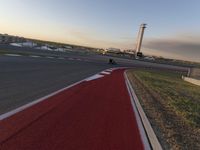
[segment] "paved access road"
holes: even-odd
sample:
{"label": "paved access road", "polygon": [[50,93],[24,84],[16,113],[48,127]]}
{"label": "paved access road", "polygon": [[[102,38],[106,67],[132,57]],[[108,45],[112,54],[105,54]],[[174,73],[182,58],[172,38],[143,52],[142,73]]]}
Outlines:
{"label": "paved access road", "polygon": [[137,122],[133,110],[123,74],[124,70],[122,68],[117,70],[110,70],[88,79],[47,99],[12,116],[1,121],[0,122],[0,134],[0,149],[3,150],[56,150],[54,149],[73,150],[131,150],[135,149],[139,150],[143,150],[147,143],[144,142],[143,137],[141,137]]}

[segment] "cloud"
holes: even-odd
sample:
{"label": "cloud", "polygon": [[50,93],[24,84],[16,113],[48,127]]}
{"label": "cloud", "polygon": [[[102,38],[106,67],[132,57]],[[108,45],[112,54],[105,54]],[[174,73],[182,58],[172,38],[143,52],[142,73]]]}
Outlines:
{"label": "cloud", "polygon": [[190,34],[181,34],[173,36],[170,39],[169,37],[167,38],[158,39],[154,38],[145,40],[143,45],[144,45],[145,52],[151,52],[155,54],[156,55],[162,55],[173,58],[182,59],[187,60],[196,61],[200,62],[200,35],[193,34],[193,36],[190,32]]}

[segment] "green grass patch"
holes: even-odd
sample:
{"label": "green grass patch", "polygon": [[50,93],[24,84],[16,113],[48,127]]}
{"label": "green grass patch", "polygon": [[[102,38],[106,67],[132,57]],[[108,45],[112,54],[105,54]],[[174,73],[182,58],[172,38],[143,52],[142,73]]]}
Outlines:
{"label": "green grass patch", "polygon": [[12,52],[5,50],[0,50],[0,55],[9,54],[16,54],[26,56],[30,55],[30,53],[28,52],[22,52],[18,51],[20,52],[15,51],[17,52]]}
{"label": "green grass patch", "polygon": [[[35,55],[34,53],[32,52],[16,51],[10,52],[11,51],[4,50],[0,50],[0,55],[11,54],[15,54],[25,56]],[[38,55],[37,53],[36,55],[39,56],[43,57],[45,55],[40,54]]]}
{"label": "green grass patch", "polygon": [[5,50],[0,50],[0,55],[3,55],[9,53]]}
{"label": "green grass patch", "polygon": [[157,93],[165,100],[168,105],[174,109],[177,113],[181,115],[185,118],[187,122],[197,127],[200,127],[200,87],[184,81],[181,78],[182,74],[181,73],[173,72],[165,72],[149,70],[136,70],[138,71],[134,71],[136,78],[138,78],[143,84]]}

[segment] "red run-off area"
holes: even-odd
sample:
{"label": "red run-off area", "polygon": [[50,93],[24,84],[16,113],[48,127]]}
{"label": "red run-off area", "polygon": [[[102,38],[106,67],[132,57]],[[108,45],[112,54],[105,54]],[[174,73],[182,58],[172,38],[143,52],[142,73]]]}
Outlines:
{"label": "red run-off area", "polygon": [[114,71],[110,70],[101,74],[105,76],[99,78],[82,82],[43,101],[13,115],[0,121],[0,150],[135,150],[142,150],[144,148],[132,106],[125,82],[124,75],[124,69],[118,69]]}

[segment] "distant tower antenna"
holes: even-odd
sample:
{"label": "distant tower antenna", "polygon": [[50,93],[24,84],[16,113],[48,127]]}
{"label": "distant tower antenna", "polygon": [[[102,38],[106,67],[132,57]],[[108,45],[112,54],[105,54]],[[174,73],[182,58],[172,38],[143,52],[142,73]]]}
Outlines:
{"label": "distant tower antenna", "polygon": [[136,49],[136,53],[138,57],[142,57],[141,46],[142,46],[142,42],[144,34],[144,30],[145,30],[147,24],[141,24],[140,27],[138,35]]}

